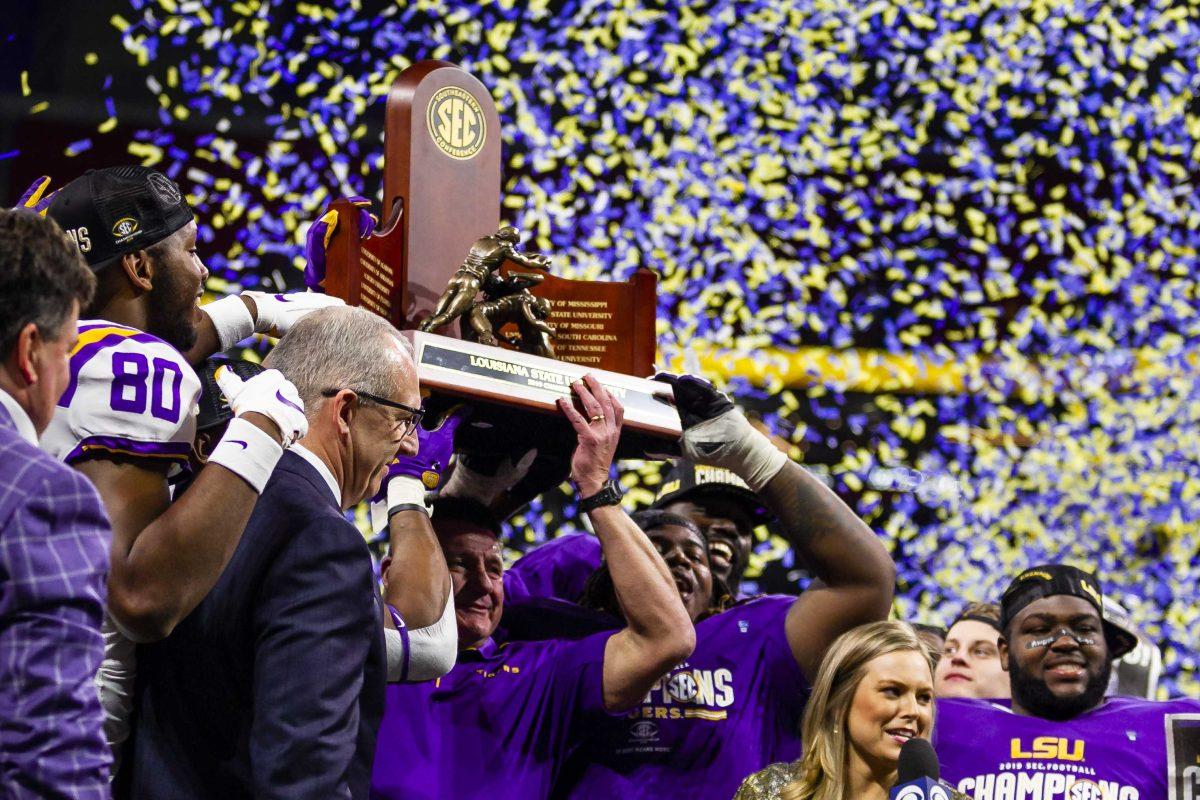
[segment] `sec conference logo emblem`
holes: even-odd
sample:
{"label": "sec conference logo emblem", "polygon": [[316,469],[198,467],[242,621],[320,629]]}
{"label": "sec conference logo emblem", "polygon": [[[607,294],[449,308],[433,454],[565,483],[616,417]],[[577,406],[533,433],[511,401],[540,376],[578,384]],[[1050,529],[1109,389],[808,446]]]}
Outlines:
{"label": "sec conference logo emblem", "polygon": [[123,217],[115,222],[111,230],[114,239],[117,244],[122,244],[130,239],[140,231],[140,227],[138,221],[132,217]]}
{"label": "sec conference logo emblem", "polygon": [[654,722],[647,720],[643,720],[633,724],[630,729],[631,737],[636,740],[645,741],[656,740],[658,737],[658,727]]}
{"label": "sec conference logo emblem", "polygon": [[473,95],[460,87],[450,86],[437,91],[430,100],[427,112],[427,123],[430,134],[437,147],[453,159],[467,160],[475,156],[481,150],[486,138],[486,123],[482,108]]}

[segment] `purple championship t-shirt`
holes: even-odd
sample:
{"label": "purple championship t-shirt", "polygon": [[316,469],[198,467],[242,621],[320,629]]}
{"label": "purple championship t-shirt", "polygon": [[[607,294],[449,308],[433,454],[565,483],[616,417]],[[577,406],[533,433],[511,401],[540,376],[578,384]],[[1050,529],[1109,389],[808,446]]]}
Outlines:
{"label": "purple championship t-shirt", "polygon": [[581,798],[731,798],[745,777],[773,761],[793,761],[800,756],[799,723],[808,687],[786,639],[784,622],[794,596],[767,596],[744,602],[696,625],[697,645],[693,655],[658,682],[641,705],[626,715],[595,717],[554,796]]}
{"label": "purple championship t-shirt", "polygon": [[946,699],[938,700],[934,740],[944,779],[975,800],[1181,800],[1200,797],[1200,774],[1191,793],[1179,783],[1168,792],[1169,781],[1177,776],[1182,782],[1187,766],[1180,767],[1180,760],[1191,760],[1200,702],[1188,699],[1159,702],[1114,696],[1094,710],[1062,723],[1013,713],[1007,706],[982,700]]}
{"label": "purple championship t-shirt", "polygon": [[572,641],[516,642],[498,646],[490,639],[477,649],[461,651],[452,672],[434,682],[389,685],[373,768],[371,797],[392,800],[475,800],[529,800],[548,796],[568,753],[595,717],[605,717],[602,678],[605,646],[611,631]]}

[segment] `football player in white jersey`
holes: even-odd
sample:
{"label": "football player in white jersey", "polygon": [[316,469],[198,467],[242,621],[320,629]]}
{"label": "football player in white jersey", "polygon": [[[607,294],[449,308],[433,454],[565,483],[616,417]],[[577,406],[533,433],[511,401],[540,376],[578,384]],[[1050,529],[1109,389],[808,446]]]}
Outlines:
{"label": "football player in white jersey", "polygon": [[207,271],[196,252],[197,227],[192,212],[175,183],[162,174],[139,165],[90,171],[55,193],[46,212],[72,237],[97,277],[97,294],[79,325],[79,343],[71,355],[71,381],[41,442],[44,449],[84,473],[100,491],[113,526],[105,660],[97,680],[106,712],[106,733],[119,760],[119,743],[126,738],[134,669],[134,643],[165,638],[211,589],[233,553],[255,503],[282,451],[307,431],[302,404],[293,386],[273,369],[244,382],[231,373],[223,376],[222,387],[237,415],[185,495],[172,505],[168,482],[186,464],[194,434],[199,381],[190,365],[258,331],[281,335],[308,310],[341,302],[321,295],[271,295],[250,292],[198,307]]}

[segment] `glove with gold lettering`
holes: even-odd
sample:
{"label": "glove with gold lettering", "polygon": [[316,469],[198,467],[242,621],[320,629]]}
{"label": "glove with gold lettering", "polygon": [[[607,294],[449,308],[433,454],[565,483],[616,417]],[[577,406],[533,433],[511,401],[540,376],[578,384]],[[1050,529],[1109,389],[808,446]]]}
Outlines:
{"label": "glove with gold lettering", "polygon": [[51,180],[50,176],[39,176],[29,187],[17,202],[13,209],[27,209],[33,211],[41,216],[45,216],[49,205],[57,193],[57,191],[47,193]]}
{"label": "glove with gold lettering", "polygon": [[[324,283],[326,275],[326,254],[330,243],[339,223],[339,212],[330,208],[310,226],[306,238],[305,254],[306,258],[305,283],[313,292],[324,292]],[[371,201],[358,195],[347,198],[358,208],[359,237],[364,240],[371,235],[378,223],[378,219],[370,212]]]}
{"label": "glove with gold lettering", "polygon": [[454,451],[455,431],[473,413],[470,407],[459,405],[447,411],[435,427],[428,429],[421,424],[417,424],[418,449],[416,454],[411,456],[401,455],[393,460],[383,481],[379,492],[371,501],[372,528],[377,531],[386,529],[391,514],[401,510],[418,509],[425,510],[424,496],[427,491],[434,491],[440,487],[442,474],[449,464]]}

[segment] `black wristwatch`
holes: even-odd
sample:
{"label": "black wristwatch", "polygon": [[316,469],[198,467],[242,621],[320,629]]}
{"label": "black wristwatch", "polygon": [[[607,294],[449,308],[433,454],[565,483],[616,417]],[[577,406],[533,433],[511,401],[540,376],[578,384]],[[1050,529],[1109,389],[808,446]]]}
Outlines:
{"label": "black wristwatch", "polygon": [[605,505],[616,505],[620,503],[623,493],[616,480],[608,479],[598,492],[579,501],[579,512],[587,513]]}

